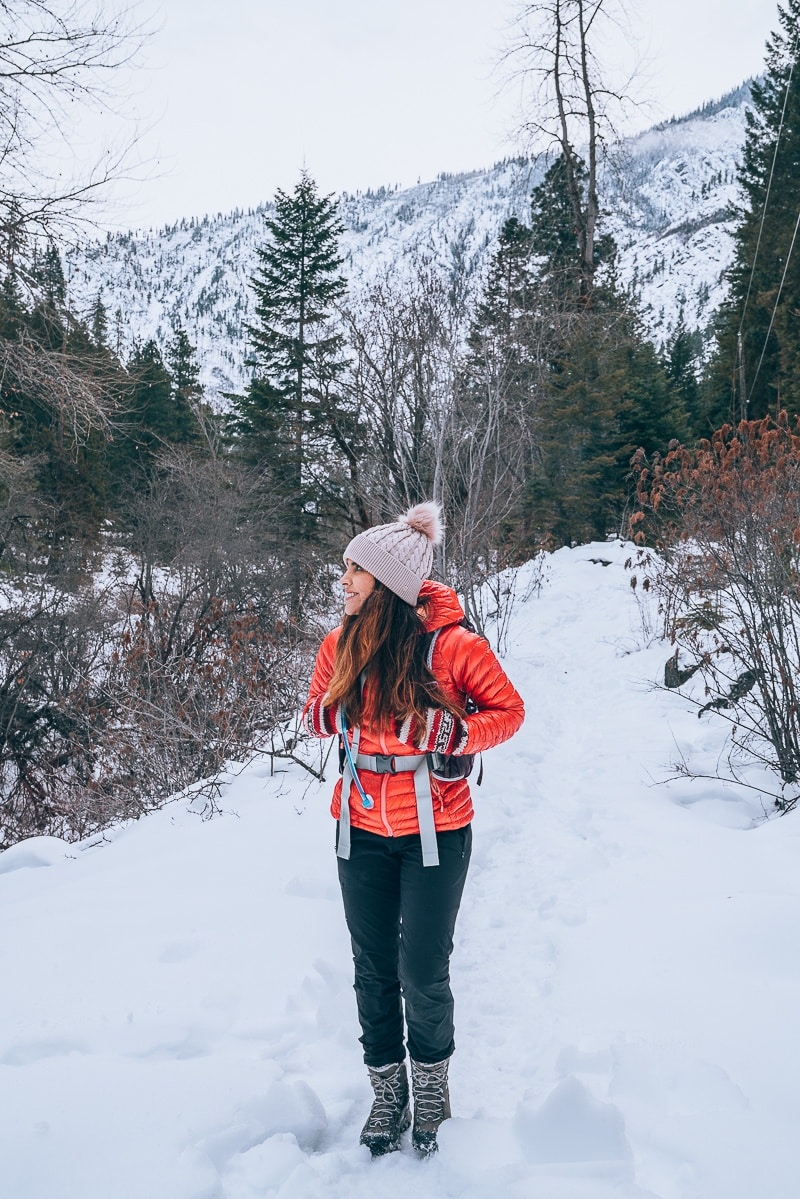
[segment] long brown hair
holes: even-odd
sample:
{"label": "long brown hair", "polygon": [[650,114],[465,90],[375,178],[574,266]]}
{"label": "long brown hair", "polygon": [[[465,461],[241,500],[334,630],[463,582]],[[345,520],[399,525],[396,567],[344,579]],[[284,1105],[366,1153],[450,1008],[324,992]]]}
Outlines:
{"label": "long brown hair", "polygon": [[369,722],[382,731],[391,730],[396,721],[403,722],[411,717],[411,738],[416,741],[426,729],[426,708],[433,707],[443,708],[462,718],[466,713],[445,696],[426,661],[428,642],[424,635],[423,620],[415,609],[376,579],[374,589],[366,598],[359,613],[353,616],[345,616],[336,649],[335,663],[326,698],[328,704],[343,703],[349,725],[354,726],[363,723],[365,706],[362,700],[361,673],[365,672],[365,685]]}

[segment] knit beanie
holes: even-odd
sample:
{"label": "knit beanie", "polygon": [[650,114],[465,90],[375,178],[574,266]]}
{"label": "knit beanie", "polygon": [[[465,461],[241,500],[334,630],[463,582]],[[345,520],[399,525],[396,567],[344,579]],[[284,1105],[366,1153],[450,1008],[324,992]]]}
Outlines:
{"label": "knit beanie", "polygon": [[416,605],[422,584],[430,575],[433,559],[433,547],[442,541],[443,528],[440,504],[433,502],[424,502],[415,506],[391,523],[370,528],[356,535],[347,546],[343,556],[367,570],[408,604]]}

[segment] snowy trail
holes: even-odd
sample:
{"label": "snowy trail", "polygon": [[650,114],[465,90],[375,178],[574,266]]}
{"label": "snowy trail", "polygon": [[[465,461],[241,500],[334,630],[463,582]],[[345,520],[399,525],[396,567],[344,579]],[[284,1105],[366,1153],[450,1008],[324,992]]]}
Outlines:
{"label": "snowy trail", "polygon": [[550,583],[516,613],[507,667],[526,698],[527,724],[513,741],[486,755],[484,784],[476,793],[474,856],[457,933],[453,967],[458,1046],[452,1068],[453,1119],[442,1130],[439,1157],[421,1164],[409,1150],[374,1163],[356,1142],[369,1099],[359,1051],[349,953],[336,881],[328,792],[294,767],[271,778],[262,762],[229,777],[221,816],[205,822],[179,802],[91,846],[36,839],[0,855],[0,1153],[3,1199],[351,1199],[450,1196],[479,1199],[794,1199],[798,1164],[793,1125],[800,1047],[793,1017],[800,995],[797,949],[800,942],[800,826],[794,817],[753,828],[754,810],[719,783],[651,785],[666,774],[676,739],[696,753],[716,753],[721,728],[698,718],[680,698],[651,688],[669,652],[659,643],[643,648],[620,546],[593,546],[552,556]]}

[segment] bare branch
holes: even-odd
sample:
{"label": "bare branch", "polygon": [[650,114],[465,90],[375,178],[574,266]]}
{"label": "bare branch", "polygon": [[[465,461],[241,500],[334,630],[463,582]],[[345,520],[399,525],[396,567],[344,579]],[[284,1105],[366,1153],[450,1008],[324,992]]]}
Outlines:
{"label": "bare branch", "polygon": [[0,375],[9,391],[12,385],[24,391],[29,397],[54,414],[65,438],[77,446],[93,431],[110,432],[115,409],[104,380],[90,375],[77,360],[62,352],[46,350],[29,340],[14,341],[4,338],[0,340]]}
{"label": "bare branch", "polygon": [[74,225],[85,211],[86,204],[100,195],[109,181],[118,177],[130,160],[135,134],[123,148],[104,147],[93,164],[76,167],[76,133],[84,116],[95,107],[110,109],[121,69],[133,62],[148,32],[136,16],[136,3],[119,8],[112,0],[5,0],[0,5],[0,241],[19,240],[23,233],[52,236],[54,229]]}
{"label": "bare branch", "polygon": [[[584,292],[590,292],[595,268],[595,245],[599,207],[597,187],[599,158],[611,140],[615,140],[614,110],[621,111],[628,99],[623,91],[606,83],[594,47],[602,38],[602,25],[620,23],[625,11],[621,0],[542,0],[520,6],[508,47],[502,59],[508,78],[520,86],[523,115],[521,132],[535,149],[550,152],[555,148],[564,161],[567,188],[580,244]],[[585,187],[580,180],[579,160],[584,157],[587,170]]]}

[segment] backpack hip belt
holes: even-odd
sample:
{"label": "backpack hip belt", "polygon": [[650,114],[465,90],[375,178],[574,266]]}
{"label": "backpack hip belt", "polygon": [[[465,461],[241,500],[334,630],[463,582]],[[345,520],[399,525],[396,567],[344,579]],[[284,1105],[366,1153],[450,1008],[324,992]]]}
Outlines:
{"label": "backpack hip belt", "polygon": [[355,759],[355,764],[358,769],[380,774],[392,774],[416,771],[421,763],[419,758],[427,755],[365,755],[359,753]]}
{"label": "backpack hip belt", "polygon": [[358,769],[373,770],[377,773],[413,772],[413,779],[421,844],[423,866],[439,866],[439,860],[433,806],[433,800],[427,754],[411,755],[359,755],[360,727],[353,728],[353,741],[349,742],[345,725],[342,738],[345,749],[345,758],[343,766],[337,856],[346,860],[350,858],[351,844],[350,800],[351,788],[354,783],[365,807],[370,808],[375,803],[365,792],[358,775]]}

